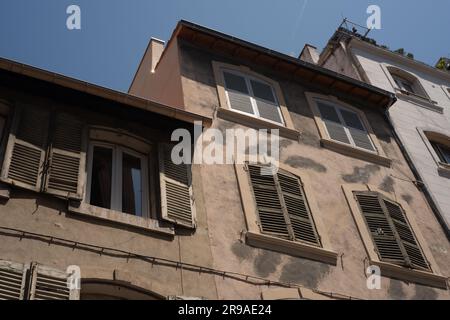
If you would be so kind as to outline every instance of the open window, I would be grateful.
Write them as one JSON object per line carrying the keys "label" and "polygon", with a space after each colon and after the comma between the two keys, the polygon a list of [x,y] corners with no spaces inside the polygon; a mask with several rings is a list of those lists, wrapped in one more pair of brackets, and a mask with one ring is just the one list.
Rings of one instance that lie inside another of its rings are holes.
{"label": "open window", "polygon": [[422,128],[418,128],[419,133],[423,139],[438,167],[438,171],[448,177],[450,174],[450,132],[438,132]]}
{"label": "open window", "polygon": [[395,89],[399,90],[400,92],[405,94],[412,95],[424,98],[429,100],[429,97],[425,90],[421,84],[418,78],[412,74],[401,69],[393,66],[388,66],[387,69],[394,81]]}

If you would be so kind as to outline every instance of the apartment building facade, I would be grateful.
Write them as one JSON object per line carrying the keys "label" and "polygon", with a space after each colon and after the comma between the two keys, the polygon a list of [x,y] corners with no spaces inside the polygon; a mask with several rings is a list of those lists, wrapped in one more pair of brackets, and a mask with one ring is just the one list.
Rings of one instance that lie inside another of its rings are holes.
{"label": "apartment building facade", "polygon": [[[142,60],[129,91],[133,95],[159,101],[213,119],[211,127],[225,132],[230,129],[256,130],[278,129],[281,137],[280,172],[272,177],[266,178],[259,175],[261,164],[252,163],[229,165],[200,165],[213,263],[216,269],[249,275],[249,279],[266,279],[266,286],[215,278],[219,299],[254,298],[289,298],[310,297],[319,298],[340,297],[370,299],[427,299],[448,298],[446,283],[449,245],[424,196],[417,187],[411,170],[384,115],[388,107],[395,101],[394,94],[317,66],[182,20],[178,25],[166,46],[160,40],[152,39]],[[383,277],[381,290],[367,290],[367,266],[380,266]],[[426,271],[425,263],[434,265],[439,271]],[[289,288],[279,288],[274,282],[280,282]],[[227,138],[222,144],[234,143]]]}
{"label": "apartment building facade", "polygon": [[447,70],[446,59],[441,59],[443,65],[439,69],[415,60],[401,53],[389,51],[387,47],[377,45],[375,41],[361,36],[341,27],[334,33],[327,46],[320,55],[311,47],[306,47],[304,51],[304,59],[335,71],[365,82],[396,94],[398,101],[389,109],[388,114],[397,135],[416,172],[418,182],[423,188],[436,215],[448,237],[450,237],[450,99],[450,74]]}

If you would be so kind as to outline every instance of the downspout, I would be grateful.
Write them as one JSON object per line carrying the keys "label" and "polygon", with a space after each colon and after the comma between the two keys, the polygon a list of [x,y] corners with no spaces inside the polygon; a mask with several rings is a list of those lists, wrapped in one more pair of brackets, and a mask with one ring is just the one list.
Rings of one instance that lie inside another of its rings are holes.
{"label": "downspout", "polygon": [[403,155],[411,169],[414,176],[416,180],[416,185],[420,191],[422,191],[434,214],[442,227],[447,238],[450,242],[450,231],[445,221],[442,216],[438,207],[431,193],[428,189],[426,185],[422,180],[420,175],[414,163],[406,150],[397,133],[394,125],[389,114],[390,109],[397,100],[394,96],[390,101],[389,105],[384,112],[384,116],[389,125],[393,135],[394,139],[398,144]]}

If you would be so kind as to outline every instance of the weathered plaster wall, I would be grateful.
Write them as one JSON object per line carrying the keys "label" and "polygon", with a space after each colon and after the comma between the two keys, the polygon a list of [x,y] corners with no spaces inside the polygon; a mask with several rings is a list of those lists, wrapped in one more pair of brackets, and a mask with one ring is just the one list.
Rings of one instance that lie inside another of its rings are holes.
{"label": "weathered plaster wall", "polygon": [[[295,126],[302,134],[299,142],[286,139],[281,140],[281,161],[291,167],[303,170],[309,177],[320,209],[319,214],[324,222],[334,250],[340,254],[337,267],[309,260],[247,246],[244,237],[246,225],[233,165],[202,166],[202,179],[209,232],[215,268],[253,275],[275,280],[303,285],[310,288],[339,293],[360,298],[403,299],[416,297],[427,298],[450,298],[447,291],[400,282],[386,278],[382,279],[382,290],[368,291],[364,272],[366,253],[341,188],[342,183],[369,183],[389,192],[395,197],[407,200],[414,210],[414,214],[441,270],[446,275],[450,274],[449,244],[423,197],[412,182],[413,176],[392,136],[380,110],[370,110],[361,104],[387,156],[394,161],[391,169],[342,155],[320,147],[318,132],[303,92],[310,90],[299,84],[288,81],[276,75],[260,72],[279,81]],[[201,110],[207,111],[219,105],[211,62],[215,60],[232,63],[229,59],[222,58],[182,44],[181,49],[181,68],[186,110],[197,112],[201,102]],[[259,298],[263,287],[216,278],[219,298]],[[213,127],[224,130],[242,126],[217,118],[213,122]],[[234,64],[245,64],[239,60]]]}

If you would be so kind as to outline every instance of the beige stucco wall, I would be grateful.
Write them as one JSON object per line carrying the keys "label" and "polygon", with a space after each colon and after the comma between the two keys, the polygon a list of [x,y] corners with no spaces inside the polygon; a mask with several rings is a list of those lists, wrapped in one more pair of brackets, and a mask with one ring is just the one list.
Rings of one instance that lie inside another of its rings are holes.
{"label": "beige stucco wall", "polygon": [[[450,298],[448,291],[411,284],[383,277],[381,290],[367,291],[364,262],[367,256],[341,188],[346,183],[369,183],[391,193],[393,198],[406,200],[414,210],[414,215],[443,274],[450,275],[449,244],[423,196],[412,182],[413,176],[392,136],[380,110],[370,110],[359,105],[365,112],[387,156],[393,160],[393,168],[383,167],[342,155],[320,147],[319,134],[304,95],[304,91],[314,91],[299,84],[285,80],[277,75],[261,72],[267,76],[279,81],[296,129],[302,131],[300,142],[284,139],[281,143],[281,161],[292,168],[301,169],[313,183],[312,187],[320,210],[319,214],[323,220],[333,248],[340,256],[336,267],[318,262],[250,247],[243,243],[246,225],[233,165],[202,166],[202,182],[204,197],[207,201],[206,212],[214,264],[216,268],[253,275],[273,280],[297,284],[324,291],[335,292],[365,299]],[[212,66],[212,60],[253,66],[245,62],[226,59],[193,48],[186,44],[181,44],[181,69],[185,108],[190,111],[207,114],[219,105]],[[215,278],[220,298],[259,298],[264,287]],[[212,127],[224,130],[241,126],[216,117]]]}

